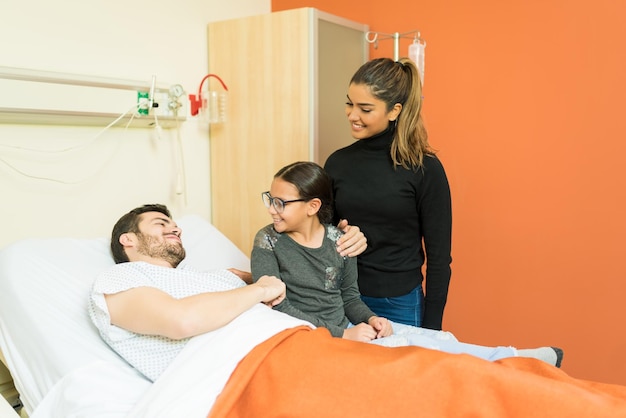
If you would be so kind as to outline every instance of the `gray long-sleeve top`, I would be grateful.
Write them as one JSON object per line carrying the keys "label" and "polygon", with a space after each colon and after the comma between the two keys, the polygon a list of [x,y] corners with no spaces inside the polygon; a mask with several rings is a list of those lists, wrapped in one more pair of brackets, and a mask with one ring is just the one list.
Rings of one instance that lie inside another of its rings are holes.
{"label": "gray long-sleeve top", "polygon": [[274,308],[289,315],[311,322],[317,327],[326,327],[334,337],[341,337],[345,328],[351,323],[356,324],[366,321],[375,314],[361,301],[357,283],[357,267],[355,258],[343,257],[336,251],[336,241],[343,233],[332,225],[324,225],[326,232],[322,246],[318,248],[308,248],[297,243],[286,234],[276,232],[271,224],[256,233],[251,259],[251,269],[254,282],[264,275],[276,276],[286,284],[287,298]]}

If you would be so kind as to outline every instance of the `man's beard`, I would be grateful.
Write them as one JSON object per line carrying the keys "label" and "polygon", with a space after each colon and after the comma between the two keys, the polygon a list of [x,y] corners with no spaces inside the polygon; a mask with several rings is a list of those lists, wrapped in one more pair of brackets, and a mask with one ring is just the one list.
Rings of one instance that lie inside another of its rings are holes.
{"label": "man's beard", "polygon": [[175,268],[185,258],[186,252],[181,242],[171,242],[170,241],[160,242],[153,236],[138,233],[139,243],[137,248],[137,252],[150,257],[163,259]]}

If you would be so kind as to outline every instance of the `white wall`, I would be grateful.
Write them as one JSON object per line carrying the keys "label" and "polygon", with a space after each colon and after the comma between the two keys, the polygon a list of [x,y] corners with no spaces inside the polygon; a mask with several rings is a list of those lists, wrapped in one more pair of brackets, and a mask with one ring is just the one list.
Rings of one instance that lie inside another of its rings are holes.
{"label": "white wall", "polygon": [[[173,211],[175,216],[193,212],[210,218],[210,181],[208,129],[195,118],[189,116],[179,129],[164,130],[159,138],[154,129],[113,128],[98,136],[101,127],[71,127],[0,124],[0,247],[20,238],[40,236],[107,236],[114,221],[127,210],[144,203],[165,202]],[[271,0],[178,0],[92,1],[72,0],[12,2],[1,0],[0,8],[0,65],[4,66],[132,80],[150,80],[154,74],[159,84],[182,84],[187,93],[195,93],[202,78],[207,72],[206,26],[208,22],[270,12]],[[177,156],[180,149],[186,166],[181,177]],[[178,177],[187,178],[182,188]]]}

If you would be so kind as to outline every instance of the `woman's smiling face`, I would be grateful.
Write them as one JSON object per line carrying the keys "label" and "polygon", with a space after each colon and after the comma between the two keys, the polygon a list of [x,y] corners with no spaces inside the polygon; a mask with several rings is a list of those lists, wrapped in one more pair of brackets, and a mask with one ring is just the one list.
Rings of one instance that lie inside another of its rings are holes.
{"label": "woman's smiling face", "polygon": [[391,111],[387,111],[387,106],[385,102],[376,98],[372,95],[369,87],[364,84],[350,84],[347,96],[346,111],[346,115],[351,125],[352,136],[356,139],[362,139],[371,137],[387,129],[389,123],[397,118],[401,108],[399,104],[395,106]]}

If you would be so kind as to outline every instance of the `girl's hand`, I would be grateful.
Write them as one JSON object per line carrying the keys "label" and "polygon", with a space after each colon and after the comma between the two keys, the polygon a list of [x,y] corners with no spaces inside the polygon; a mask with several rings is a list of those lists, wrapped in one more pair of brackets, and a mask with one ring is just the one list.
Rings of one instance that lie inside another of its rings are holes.
{"label": "girl's hand", "polygon": [[360,323],[353,327],[348,328],[344,330],[342,338],[350,340],[364,342],[368,342],[376,338],[376,330],[368,324]]}
{"label": "girl's hand", "polygon": [[385,318],[376,316],[372,316],[368,321],[369,325],[377,332],[376,338],[380,338],[389,336],[393,334],[393,328],[390,321]]}

